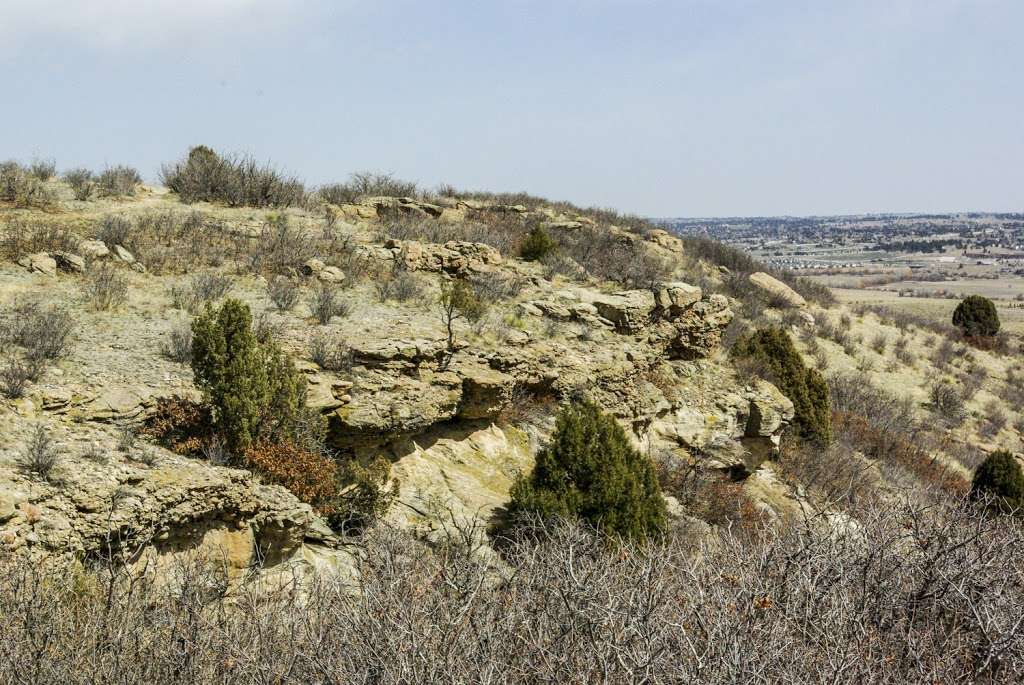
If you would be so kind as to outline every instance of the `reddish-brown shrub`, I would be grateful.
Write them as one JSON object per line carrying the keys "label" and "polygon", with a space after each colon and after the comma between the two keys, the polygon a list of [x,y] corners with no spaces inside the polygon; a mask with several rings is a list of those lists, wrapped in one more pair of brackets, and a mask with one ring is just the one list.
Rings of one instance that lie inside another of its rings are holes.
{"label": "reddish-brown shrub", "polygon": [[288,441],[278,442],[259,441],[245,452],[246,466],[272,482],[284,486],[301,500],[314,506],[320,513],[327,514],[333,512],[339,488],[337,465],[332,459],[324,455],[308,450]]}
{"label": "reddish-brown shrub", "polygon": [[208,405],[178,396],[158,398],[155,409],[147,420],[141,432],[154,438],[176,453],[190,455],[199,454],[212,437],[212,416]]}
{"label": "reddish-brown shrub", "polygon": [[835,432],[839,439],[856,448],[870,458],[887,460],[898,463],[910,470],[925,484],[935,485],[954,495],[966,495],[969,490],[969,483],[958,473],[952,470],[938,455],[942,449],[928,450],[920,444],[923,436],[903,434],[879,428],[865,416],[834,410],[832,419]]}

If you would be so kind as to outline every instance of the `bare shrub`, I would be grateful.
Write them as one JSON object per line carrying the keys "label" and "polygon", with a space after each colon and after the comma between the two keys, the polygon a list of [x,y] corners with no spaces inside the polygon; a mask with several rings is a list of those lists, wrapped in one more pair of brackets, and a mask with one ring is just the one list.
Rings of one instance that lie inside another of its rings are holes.
{"label": "bare shrub", "polygon": [[108,263],[101,263],[90,270],[83,287],[86,298],[94,309],[104,311],[119,307],[127,301],[129,283],[116,267]]}
{"label": "bare shrub", "polygon": [[187,284],[173,285],[170,291],[171,300],[175,308],[182,309],[194,314],[207,304],[215,302],[228,294],[233,286],[233,282],[230,276],[219,274],[215,272],[205,272],[194,275]]}
{"label": "bare shrub", "polygon": [[31,360],[53,360],[66,356],[69,352],[76,324],[71,314],[62,308],[55,306],[46,307],[34,300],[27,300],[16,303],[7,319],[3,323],[3,338],[25,348],[27,358]]}
{"label": "bare shrub", "polygon": [[99,194],[104,196],[117,197],[134,196],[138,185],[142,184],[142,178],[137,170],[127,166],[119,165],[112,167],[108,167],[96,177],[95,185]]}
{"label": "bare shrub", "polygon": [[996,400],[990,400],[985,406],[983,412],[983,419],[979,430],[982,436],[988,439],[993,438],[999,434],[1008,423],[1008,418],[1000,403]]}
{"label": "bare shrub", "polygon": [[13,161],[0,163],[0,202],[10,203],[19,208],[47,208],[55,204],[55,196],[45,183],[30,173],[28,169]]}
{"label": "bare shrub", "polygon": [[317,189],[316,194],[322,201],[333,204],[343,204],[354,203],[364,198],[381,196],[388,197],[399,197],[416,198],[420,194],[416,184],[398,179],[391,173],[357,172],[352,174],[347,182],[326,185]]}
{"label": "bare shrub", "polygon": [[939,380],[931,385],[929,391],[930,400],[933,411],[950,425],[955,426],[960,425],[966,417],[965,400],[963,389],[951,383]]}
{"label": "bare shrub", "polygon": [[45,159],[37,158],[32,161],[28,168],[31,175],[37,179],[44,182],[48,181],[56,175],[56,164],[54,159]]}
{"label": "bare shrub", "polygon": [[80,682],[85,661],[90,682],[207,683],[325,682],[428,683],[748,683],[1015,683],[1024,669],[1024,639],[1019,608],[1024,601],[1024,532],[1012,517],[994,517],[964,503],[899,501],[862,507],[847,531],[825,526],[817,515],[756,537],[724,529],[701,535],[673,535],[658,543],[613,545],[585,528],[536,524],[516,540],[504,541],[501,566],[488,562],[480,527],[455,515],[444,517],[434,545],[401,531],[378,526],[347,543],[358,560],[351,579],[325,573],[301,585],[267,574],[237,588],[226,582],[223,563],[179,562],[164,568],[162,583],[155,568],[127,565],[142,543],[128,535],[97,563],[75,572],[63,564],[5,556],[0,575],[0,607],[5,617],[5,657],[25,682]]}
{"label": "bare shrub", "polygon": [[96,238],[105,243],[108,247],[112,248],[116,245],[127,247],[131,245],[132,223],[128,218],[118,215],[107,215],[102,218]]}
{"label": "bare shrub", "polygon": [[346,372],[351,371],[354,361],[354,355],[352,350],[343,340],[319,333],[311,338],[309,346],[310,359],[324,370]]}
{"label": "bare shrub", "polygon": [[267,284],[267,295],[278,311],[283,312],[292,310],[298,302],[300,295],[300,290],[298,284],[292,279],[285,276],[278,275],[272,277]]}
{"label": "bare shrub", "polygon": [[323,283],[313,291],[308,302],[311,313],[319,324],[326,325],[336,316],[347,316],[351,309],[350,304],[341,299],[341,291],[331,284]]}
{"label": "bare shrub", "polygon": [[957,351],[955,346],[949,338],[943,338],[939,345],[934,351],[931,359],[933,364],[940,369],[945,369],[957,355]]}
{"label": "bare shrub", "polygon": [[478,298],[485,302],[494,304],[514,298],[522,291],[526,284],[523,278],[506,274],[499,271],[493,271],[475,275],[470,280]]}
{"label": "bare shrub", "polygon": [[79,245],[79,237],[66,226],[48,221],[31,221],[15,218],[6,223],[0,236],[0,251],[5,257],[14,260],[24,255],[37,252],[57,252],[61,251],[76,252]]}
{"label": "bare shrub", "polygon": [[53,470],[60,461],[60,455],[51,435],[44,425],[39,424],[34,427],[26,445],[19,454],[17,458],[17,464],[24,471],[35,475],[44,480],[49,480]]}
{"label": "bare shrub", "polygon": [[871,347],[877,354],[884,354],[889,344],[889,337],[884,333],[878,333],[871,339]]}
{"label": "bare shrub", "polygon": [[258,273],[262,272],[283,275],[291,275],[299,271],[303,264],[313,257],[316,251],[312,238],[302,229],[293,225],[286,214],[279,214],[269,217],[262,227],[260,236],[250,257],[250,266],[252,271]]}
{"label": "bare shrub", "polygon": [[178,195],[182,202],[190,204],[198,202],[222,202],[230,206],[273,207],[286,207],[302,204],[305,198],[305,190],[302,183],[296,178],[282,173],[269,164],[261,164],[251,157],[240,155],[222,155],[205,146],[197,146],[192,148],[186,158],[178,162],[164,166],[161,172],[161,179],[166,186]]}
{"label": "bare shrub", "polygon": [[5,363],[0,368],[0,391],[7,399],[17,399],[23,397],[29,382],[37,380],[42,372],[42,362],[38,359],[27,359],[15,354],[8,357]]}
{"label": "bare shrub", "polygon": [[422,279],[404,269],[397,269],[390,274],[376,281],[374,285],[378,298],[382,303],[390,300],[405,302],[422,297],[426,286]]}
{"label": "bare shrub", "polygon": [[192,328],[189,322],[184,322],[176,325],[168,332],[167,337],[162,346],[162,352],[165,357],[173,361],[184,364],[190,363],[192,358],[192,341],[193,337]]}
{"label": "bare shrub", "polygon": [[78,168],[65,172],[63,179],[71,188],[74,199],[81,201],[85,201],[89,199],[95,190],[95,182],[93,173],[89,170],[84,168]]}

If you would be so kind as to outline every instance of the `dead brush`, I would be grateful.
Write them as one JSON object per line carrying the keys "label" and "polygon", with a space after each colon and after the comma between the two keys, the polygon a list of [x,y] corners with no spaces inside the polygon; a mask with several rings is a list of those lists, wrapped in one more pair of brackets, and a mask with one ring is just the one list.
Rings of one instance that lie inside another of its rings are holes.
{"label": "dead brush", "polygon": [[309,309],[315,320],[321,325],[326,325],[336,316],[346,317],[351,311],[351,304],[341,299],[341,290],[335,286],[324,283],[313,291],[308,302]]}
{"label": "dead brush", "polygon": [[96,311],[105,311],[118,308],[128,300],[129,282],[114,265],[104,262],[92,268],[87,275],[83,287],[85,298]]}
{"label": "dead brush", "polygon": [[233,280],[230,276],[209,272],[204,272],[193,276],[187,283],[173,286],[170,291],[170,297],[174,307],[195,314],[206,305],[221,299],[229,293],[233,286]]}
{"label": "dead brush", "polygon": [[49,430],[42,424],[38,424],[34,428],[25,446],[17,457],[17,464],[24,471],[35,475],[45,481],[50,480],[53,469],[60,463],[60,454]]}

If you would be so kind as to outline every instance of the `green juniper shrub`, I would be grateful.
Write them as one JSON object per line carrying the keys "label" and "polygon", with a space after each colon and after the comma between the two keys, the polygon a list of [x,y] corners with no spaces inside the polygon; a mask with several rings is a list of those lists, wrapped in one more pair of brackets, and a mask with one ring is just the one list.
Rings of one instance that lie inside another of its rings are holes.
{"label": "green juniper shrub", "polygon": [[991,497],[993,504],[997,509],[1007,512],[1019,510],[1024,504],[1024,473],[1015,457],[1009,451],[999,450],[991,453],[977,468],[972,483],[971,494],[973,498]]}
{"label": "green juniper shrub", "polygon": [[557,246],[555,242],[541,225],[536,225],[528,234],[520,247],[520,256],[527,261],[540,261],[549,254],[555,251]]}
{"label": "green juniper shrub", "polygon": [[631,445],[622,427],[610,416],[603,414],[598,406],[589,401],[573,402],[561,412],[549,444],[538,454],[535,466],[529,476],[520,477],[512,488],[508,509],[512,520],[525,515],[538,515],[544,518],[578,518],[613,536],[641,539],[657,534],[665,528],[666,512],[653,464]]}
{"label": "green juniper shrub", "polygon": [[960,329],[965,336],[970,338],[979,337],[985,338],[994,336],[1000,331],[1000,321],[994,304],[990,299],[977,295],[972,295],[967,297],[958,304],[953,314],[952,323]]}
{"label": "green juniper shrub", "polygon": [[732,349],[733,356],[751,367],[754,372],[772,382],[793,402],[795,410],[794,425],[803,438],[827,445],[832,439],[830,400],[827,382],[817,370],[807,367],[787,332],[780,327],[767,327],[755,331],[736,343]]}
{"label": "green juniper shrub", "polygon": [[193,321],[192,366],[196,381],[212,411],[214,424],[232,454],[241,455],[259,439],[278,440],[300,438],[303,431],[311,427],[320,432],[305,405],[305,382],[290,360],[272,340],[260,340],[253,328],[251,314],[247,305],[235,299],[228,299],[218,310],[207,305],[206,311]]}

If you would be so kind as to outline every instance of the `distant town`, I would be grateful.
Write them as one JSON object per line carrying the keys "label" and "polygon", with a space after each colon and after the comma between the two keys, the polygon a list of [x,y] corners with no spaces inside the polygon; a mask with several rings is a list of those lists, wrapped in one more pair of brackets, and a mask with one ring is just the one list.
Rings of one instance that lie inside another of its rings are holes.
{"label": "distant town", "polygon": [[972,213],[957,214],[879,214],[851,216],[803,217],[707,218],[671,218],[658,221],[675,232],[688,235],[707,235],[744,249],[771,265],[801,271],[870,268],[908,268],[915,271],[933,269],[938,265],[964,265],[1003,266],[1015,273],[1024,258],[1024,213]]}

